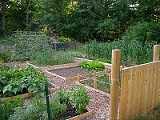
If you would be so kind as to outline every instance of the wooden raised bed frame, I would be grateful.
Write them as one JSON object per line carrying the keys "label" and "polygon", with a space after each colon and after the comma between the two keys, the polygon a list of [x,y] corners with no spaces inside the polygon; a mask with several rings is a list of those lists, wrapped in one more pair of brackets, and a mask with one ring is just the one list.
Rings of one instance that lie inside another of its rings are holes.
{"label": "wooden raised bed frame", "polygon": [[16,99],[18,97],[25,100],[26,99],[27,99],[33,96],[33,94],[31,93],[24,93],[26,94],[22,94],[14,96],[8,97],[0,98],[0,102],[4,102],[4,101]]}
{"label": "wooden raised bed frame", "polygon": [[90,111],[85,113],[84,113],[71,118],[67,119],[68,120],[84,120],[89,117],[92,117],[93,116],[95,112],[94,111]]}

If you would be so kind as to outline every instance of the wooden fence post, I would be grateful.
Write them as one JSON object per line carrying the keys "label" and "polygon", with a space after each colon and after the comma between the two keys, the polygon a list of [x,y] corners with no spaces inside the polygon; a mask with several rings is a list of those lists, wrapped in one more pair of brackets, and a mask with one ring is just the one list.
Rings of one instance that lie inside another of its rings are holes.
{"label": "wooden fence post", "polygon": [[112,51],[112,62],[111,77],[111,83],[112,81],[111,90],[111,114],[110,118],[111,116],[110,120],[117,120],[118,112],[118,103],[119,91],[119,87],[118,83],[120,79],[120,63],[121,65],[120,60],[121,56],[120,54],[120,50],[118,49],[116,49]]}
{"label": "wooden fence post", "polygon": [[160,45],[154,45],[153,55],[153,59],[154,63],[155,61],[159,61],[160,59]]}

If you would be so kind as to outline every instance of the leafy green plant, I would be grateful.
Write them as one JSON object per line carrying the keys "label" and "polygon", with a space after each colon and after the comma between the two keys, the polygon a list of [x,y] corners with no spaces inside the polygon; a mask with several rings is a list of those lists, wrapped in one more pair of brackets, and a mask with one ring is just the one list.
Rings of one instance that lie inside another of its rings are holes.
{"label": "leafy green plant", "polygon": [[84,113],[86,111],[86,107],[89,103],[90,97],[88,96],[86,91],[84,87],[77,86],[72,89],[70,95],[71,93],[70,97],[71,103],[72,104],[75,106],[76,110],[78,113],[79,114]]}
{"label": "leafy green plant", "polygon": [[[69,103],[75,107],[77,111],[78,114],[85,112],[87,106],[89,102],[89,98],[86,92],[85,88],[77,86],[76,87],[69,90],[64,91],[64,90],[59,91],[58,93],[54,94],[54,97],[50,99],[50,103],[51,115],[53,120],[62,120],[66,119],[65,113],[67,112],[67,108]],[[47,120],[47,110],[45,100],[41,97],[38,96],[27,102],[22,106],[15,108],[15,112],[14,113],[10,115],[9,120]]]}
{"label": "leafy green plant", "polygon": [[15,112],[14,113],[10,115],[9,120],[47,120],[47,115],[45,102],[42,98],[36,97],[37,98],[32,98],[34,99],[30,101],[26,104],[24,106],[15,108]]}
{"label": "leafy green plant", "polygon": [[[78,87],[72,88],[74,89],[66,90],[67,91],[62,90],[55,94],[53,98],[51,96],[50,103],[51,115],[53,120],[61,120],[66,119],[65,112],[67,112],[67,108],[69,103],[73,105],[76,109],[78,113],[79,114],[85,112],[87,106],[89,102],[89,98],[87,94],[85,89],[82,87],[76,86]],[[36,97],[34,98],[26,104],[24,106],[15,108],[15,112],[14,113],[10,115],[9,120],[47,120],[47,111],[46,104],[44,99],[40,97]]]}
{"label": "leafy green plant", "polygon": [[85,69],[91,70],[95,70],[100,71],[105,69],[105,67],[101,62],[94,60],[96,61],[92,60],[94,61],[84,61],[80,63],[80,66]]}
{"label": "leafy green plant", "polygon": [[1,69],[0,73],[1,79],[0,77],[1,88],[0,95],[3,96],[11,96],[23,93],[30,92],[34,93],[39,91],[44,90],[44,85],[46,81],[46,77],[42,76],[44,75],[42,74],[32,67],[30,66],[28,67],[23,69],[9,68],[8,70],[2,69]]}
{"label": "leafy green plant", "polygon": [[8,119],[11,113],[12,114],[13,113],[15,108],[19,106],[22,106],[22,99],[18,97],[14,99],[10,99],[3,102],[0,102],[0,116],[1,120],[8,120]]}

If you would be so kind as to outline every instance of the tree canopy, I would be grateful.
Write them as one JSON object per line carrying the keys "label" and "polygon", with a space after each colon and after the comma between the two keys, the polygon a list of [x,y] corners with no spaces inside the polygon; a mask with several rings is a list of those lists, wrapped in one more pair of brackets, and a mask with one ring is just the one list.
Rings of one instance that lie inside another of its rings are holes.
{"label": "tree canopy", "polygon": [[48,32],[52,31],[56,31],[58,34],[73,38],[77,40],[85,41],[90,39],[107,40],[113,40],[120,37],[124,32],[128,30],[129,26],[132,26],[137,23],[142,21],[149,22],[153,22],[160,25],[160,4],[159,0],[100,0],[0,0],[0,9],[1,19],[0,17],[1,32],[11,32],[17,30],[30,30],[39,31],[47,27],[49,31]]}

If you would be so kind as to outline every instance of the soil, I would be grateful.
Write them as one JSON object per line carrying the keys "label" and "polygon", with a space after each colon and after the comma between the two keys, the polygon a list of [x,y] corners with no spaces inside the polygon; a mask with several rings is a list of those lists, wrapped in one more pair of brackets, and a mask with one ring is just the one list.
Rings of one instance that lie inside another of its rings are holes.
{"label": "soil", "polygon": [[53,73],[54,73],[63,77],[73,77],[79,75],[77,74],[82,75],[84,74],[88,71],[83,69],[82,69],[79,67],[73,67],[69,68],[65,68],[53,70],[49,71]]}
{"label": "soil", "polygon": [[63,118],[67,119],[78,115],[78,113],[77,113],[75,108],[70,104],[67,106],[67,108],[66,112],[61,115],[62,117],[63,115]]}

